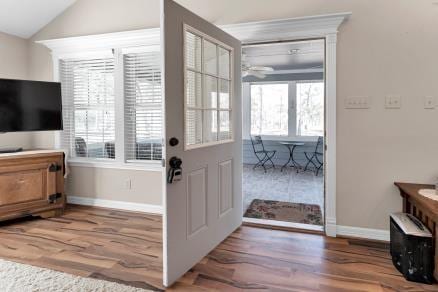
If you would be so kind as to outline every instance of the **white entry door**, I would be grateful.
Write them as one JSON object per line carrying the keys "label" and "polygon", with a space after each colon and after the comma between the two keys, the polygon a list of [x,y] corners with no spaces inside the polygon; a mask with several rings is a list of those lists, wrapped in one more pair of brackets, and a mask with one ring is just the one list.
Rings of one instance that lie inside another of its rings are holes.
{"label": "white entry door", "polygon": [[[161,34],[163,58],[163,79],[165,104],[166,171],[168,175],[166,186],[164,224],[164,285],[169,287],[237,228],[242,224],[242,187],[241,90],[241,44],[238,40],[171,0],[161,0]],[[182,162],[181,169],[172,170],[169,163]]]}

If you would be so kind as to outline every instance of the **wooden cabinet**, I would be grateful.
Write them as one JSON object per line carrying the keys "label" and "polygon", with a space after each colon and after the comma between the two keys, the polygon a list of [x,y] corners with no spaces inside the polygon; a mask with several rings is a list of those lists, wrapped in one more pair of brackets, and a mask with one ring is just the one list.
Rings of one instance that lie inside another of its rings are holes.
{"label": "wooden cabinet", "polygon": [[0,220],[4,220],[31,215],[33,216],[50,217],[62,214],[65,207],[64,180],[63,176],[64,170],[64,155],[62,151],[56,151],[43,150],[39,151],[26,151],[18,153],[4,154],[0,154]]}
{"label": "wooden cabinet", "polygon": [[438,201],[426,197],[419,194],[420,189],[435,189],[434,185],[394,182],[399,189],[403,200],[403,212],[413,215],[429,228],[432,234],[435,248],[434,262],[435,266],[434,271],[434,277],[438,282],[438,211]]}

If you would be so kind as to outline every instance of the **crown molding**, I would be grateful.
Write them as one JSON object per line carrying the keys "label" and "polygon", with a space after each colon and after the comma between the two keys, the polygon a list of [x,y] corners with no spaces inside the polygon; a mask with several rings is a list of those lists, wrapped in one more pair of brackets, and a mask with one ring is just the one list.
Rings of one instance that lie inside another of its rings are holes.
{"label": "crown molding", "polygon": [[151,29],[144,29],[111,33],[72,37],[56,39],[36,41],[36,43],[44,45],[52,51],[52,54],[59,55],[74,53],[81,51],[87,51],[89,52],[110,49],[124,48],[151,45],[160,45],[160,28],[153,28]]}
{"label": "crown molding", "polygon": [[[304,38],[319,37],[324,37],[337,33],[339,25],[348,18],[352,13],[341,13],[294,18],[224,25],[218,26],[244,43],[248,44],[256,42],[269,41],[277,41]],[[150,28],[137,30],[64,38],[36,41],[36,43],[44,45],[51,50],[53,54],[60,55],[74,53],[81,51],[96,51],[110,49],[152,45],[160,45],[160,28]]]}
{"label": "crown molding", "polygon": [[275,20],[226,25],[218,26],[244,43],[247,44],[271,41],[278,41],[305,38],[320,37],[326,37],[327,35],[336,34],[340,25],[351,16],[352,12],[347,12],[341,13],[303,17]]}

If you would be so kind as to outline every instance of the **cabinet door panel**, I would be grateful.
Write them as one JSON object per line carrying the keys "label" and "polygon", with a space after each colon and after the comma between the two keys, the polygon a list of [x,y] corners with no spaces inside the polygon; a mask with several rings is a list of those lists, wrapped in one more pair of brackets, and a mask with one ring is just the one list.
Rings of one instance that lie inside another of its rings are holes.
{"label": "cabinet door panel", "polygon": [[17,173],[8,173],[0,175],[0,205],[6,205],[15,204],[17,203],[44,199],[46,197],[45,190],[45,185],[44,172],[40,170],[34,170],[30,171]]}

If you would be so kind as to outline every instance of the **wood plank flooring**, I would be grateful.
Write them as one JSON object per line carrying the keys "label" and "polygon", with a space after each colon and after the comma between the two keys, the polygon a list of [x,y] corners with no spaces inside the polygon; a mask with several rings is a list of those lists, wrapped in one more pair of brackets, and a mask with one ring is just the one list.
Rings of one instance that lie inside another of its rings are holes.
{"label": "wood plank flooring", "polygon": [[[244,226],[235,232],[177,282],[169,291],[375,291],[438,291],[438,285],[423,285],[405,281],[392,265],[387,244],[350,239],[330,238],[319,235],[264,229]],[[63,217],[41,220],[18,220],[0,224],[0,258],[47,268],[82,276],[109,280],[147,289],[162,290],[162,229],[160,216],[79,206],[69,206]]]}
{"label": "wood plank flooring", "polygon": [[57,218],[43,219],[16,220],[12,222],[5,222],[0,225],[0,258],[47,268],[76,275],[109,280],[147,289],[163,289],[162,284],[162,221],[160,216],[129,212],[125,212],[98,208],[69,205],[64,215]]}

